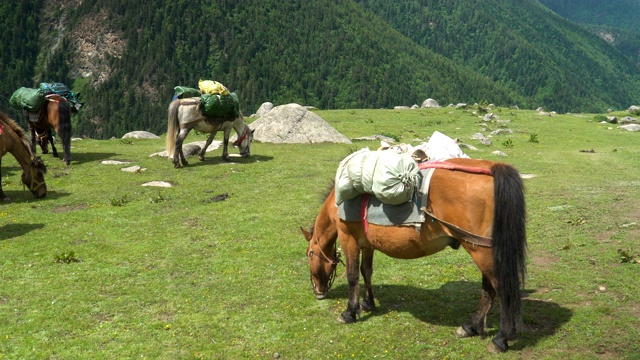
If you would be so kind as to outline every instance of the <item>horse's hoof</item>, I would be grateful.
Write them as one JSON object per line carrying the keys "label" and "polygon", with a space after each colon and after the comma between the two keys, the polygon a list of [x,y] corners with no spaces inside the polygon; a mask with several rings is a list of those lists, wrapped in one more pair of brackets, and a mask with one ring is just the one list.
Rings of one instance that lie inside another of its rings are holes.
{"label": "horse's hoof", "polygon": [[472,326],[464,324],[457,329],[456,328],[455,335],[459,338],[466,338],[475,336],[479,335],[478,331],[475,330]]}
{"label": "horse's hoof", "polygon": [[499,354],[503,353],[507,351],[507,350],[506,346],[504,349],[499,346],[493,341],[491,341],[487,346],[487,351],[492,354]]}
{"label": "horse's hoof", "polygon": [[461,338],[467,338],[473,336],[466,332],[462,326],[457,329],[456,329],[455,333],[456,337]]}
{"label": "horse's hoof", "polygon": [[205,157],[202,156],[200,157],[199,158],[200,161],[205,161]]}
{"label": "horse's hoof", "polygon": [[343,324],[348,324],[357,322],[356,321],[356,317],[348,312],[344,312],[338,317],[337,321]]}
{"label": "horse's hoof", "polygon": [[362,311],[366,312],[370,312],[376,310],[376,308],[375,304],[371,304],[371,305],[365,302],[363,302],[362,301],[361,306]]}

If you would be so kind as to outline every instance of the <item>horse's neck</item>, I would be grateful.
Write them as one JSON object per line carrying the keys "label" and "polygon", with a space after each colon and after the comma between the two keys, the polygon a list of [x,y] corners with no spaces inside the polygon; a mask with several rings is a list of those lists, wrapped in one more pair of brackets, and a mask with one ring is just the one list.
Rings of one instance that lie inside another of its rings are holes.
{"label": "horse's neck", "polygon": [[337,239],[337,208],[335,205],[335,189],[327,198],[324,203],[319,214],[316,218],[315,227],[314,231],[317,232],[317,237],[319,240],[319,245],[325,250],[331,249],[334,245]]}
{"label": "horse's neck", "polygon": [[239,117],[240,118],[236,118],[233,123],[233,127],[238,135],[238,138],[240,138],[245,130],[245,123],[243,119]]}
{"label": "horse's neck", "polygon": [[[32,155],[31,149],[28,144],[24,142],[22,138],[18,137],[14,132],[11,137],[11,145],[5,150],[10,153],[14,156],[21,166],[23,170],[26,170],[33,156]],[[7,145],[5,137],[5,146]]]}

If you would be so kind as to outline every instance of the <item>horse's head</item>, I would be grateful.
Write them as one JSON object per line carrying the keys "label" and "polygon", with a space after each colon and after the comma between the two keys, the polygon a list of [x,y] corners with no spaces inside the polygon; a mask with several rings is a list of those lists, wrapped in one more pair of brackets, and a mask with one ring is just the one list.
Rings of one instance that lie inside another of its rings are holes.
{"label": "horse's head", "polygon": [[324,299],[331,287],[335,278],[337,265],[340,261],[337,251],[334,245],[333,251],[327,255],[320,246],[317,239],[314,235],[313,228],[309,231],[301,227],[301,230],[308,242],[307,254],[310,270],[311,283],[313,292],[317,299]]}
{"label": "horse's head", "polygon": [[238,138],[233,144],[234,146],[239,148],[239,153],[240,151],[241,156],[245,158],[250,157],[250,147],[253,140],[253,134],[255,130],[251,130],[248,125],[245,124],[242,134],[238,133]]}
{"label": "horse's head", "polygon": [[47,171],[46,167],[44,163],[40,157],[36,156],[30,161],[29,165],[23,173],[22,176],[22,181],[24,185],[28,187],[30,191],[35,198],[42,198],[46,196],[47,190],[44,178],[44,175]]}

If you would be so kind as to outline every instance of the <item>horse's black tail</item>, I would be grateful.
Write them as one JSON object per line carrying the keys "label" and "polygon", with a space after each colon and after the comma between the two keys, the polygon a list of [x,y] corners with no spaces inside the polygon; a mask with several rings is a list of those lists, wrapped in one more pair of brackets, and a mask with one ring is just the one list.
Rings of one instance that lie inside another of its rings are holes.
{"label": "horse's black tail", "polygon": [[515,334],[516,328],[521,322],[521,286],[523,286],[526,269],[526,209],[524,193],[524,185],[518,171],[512,166],[505,164],[497,164],[492,167],[494,182],[494,199],[495,207],[492,233],[493,245],[494,270],[498,281],[498,294],[501,304],[501,315],[502,323],[501,330],[507,331],[504,336],[509,337]]}
{"label": "horse's black tail", "polygon": [[59,131],[58,136],[60,136],[63,146],[70,143],[71,139],[72,130],[71,121],[71,110],[70,105],[68,101],[59,101],[58,104],[59,122],[58,129]]}

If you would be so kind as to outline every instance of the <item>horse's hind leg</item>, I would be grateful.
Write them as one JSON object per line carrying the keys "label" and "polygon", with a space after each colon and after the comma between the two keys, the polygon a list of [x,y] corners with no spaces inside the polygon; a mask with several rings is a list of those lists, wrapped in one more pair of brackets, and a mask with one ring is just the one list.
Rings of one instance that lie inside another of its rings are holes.
{"label": "horse's hind leg", "polygon": [[[58,153],[56,148],[54,144],[54,138],[51,130],[47,130],[46,134],[46,138],[44,140],[44,144],[46,148],[46,141],[49,141],[51,145],[52,150],[52,154],[54,157],[58,157]],[[44,154],[44,150],[43,148],[43,152]],[[64,149],[64,144],[63,147]]]}
{"label": "horse's hind leg", "polygon": [[182,166],[187,166],[188,164],[183,152],[182,147],[184,141],[188,134],[191,129],[180,129],[178,136],[177,136],[174,150],[173,163],[175,168],[180,168],[180,161],[182,164]]}
{"label": "horse's hind leg", "polygon": [[463,338],[479,335],[483,337],[486,324],[486,316],[491,307],[496,294],[496,290],[487,276],[483,275],[482,278],[482,293],[479,305],[476,311],[472,316],[471,321],[464,324],[456,330],[456,336]]}
{"label": "horse's hind leg", "polygon": [[[66,138],[68,139],[63,139],[63,152],[64,154],[63,159],[67,166],[68,165],[69,165],[71,161],[70,147],[70,138]],[[53,146],[53,141],[52,144],[52,150],[54,154],[55,157],[57,152]]]}
{"label": "horse's hind leg", "polygon": [[365,286],[365,293],[361,305],[362,310],[366,312],[375,310],[375,306],[374,295],[372,290],[372,286],[371,279],[373,271],[373,264],[374,250],[371,248],[362,248],[362,263],[360,269],[364,280]]}

